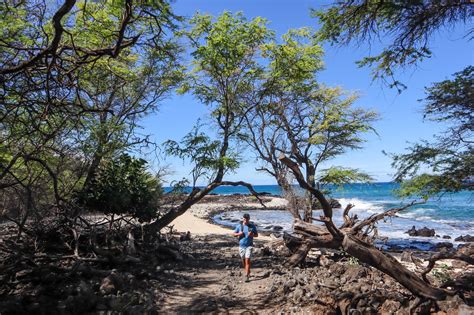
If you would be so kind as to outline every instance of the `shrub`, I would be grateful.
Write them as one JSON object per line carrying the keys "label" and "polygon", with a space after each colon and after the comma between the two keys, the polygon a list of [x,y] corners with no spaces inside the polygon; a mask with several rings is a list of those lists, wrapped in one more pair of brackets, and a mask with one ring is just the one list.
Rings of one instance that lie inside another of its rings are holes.
{"label": "shrub", "polygon": [[159,200],[163,192],[159,179],[146,171],[146,161],[142,159],[137,159],[124,154],[115,159],[108,161],[102,165],[89,188],[82,198],[83,203],[88,209],[105,213],[106,214],[129,214],[141,222],[150,220],[157,217],[158,211]]}

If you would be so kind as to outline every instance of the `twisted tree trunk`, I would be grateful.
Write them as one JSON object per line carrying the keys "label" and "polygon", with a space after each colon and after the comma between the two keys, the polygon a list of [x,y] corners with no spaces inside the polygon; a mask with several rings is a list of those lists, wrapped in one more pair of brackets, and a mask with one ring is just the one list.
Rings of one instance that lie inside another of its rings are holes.
{"label": "twisted tree trunk", "polygon": [[325,224],[325,226],[318,226],[296,218],[293,225],[295,233],[301,236],[301,238],[285,238],[300,246],[293,249],[293,255],[288,259],[287,264],[292,265],[300,264],[308,252],[312,248],[331,248],[336,249],[341,247],[350,255],[392,277],[406,288],[413,294],[422,298],[434,300],[441,300],[455,293],[450,291],[434,287],[430,284],[426,282],[420,277],[406,268],[393,257],[388,254],[382,252],[366,241],[366,236],[361,232],[364,227],[371,226],[379,220],[387,216],[391,216],[407,207],[395,209],[391,209],[381,214],[375,215],[367,219],[360,222],[356,225],[348,214],[351,207],[347,207],[344,216],[345,221],[342,227],[337,228],[332,221],[332,209],[329,203],[321,192],[310,185],[306,182],[297,164],[283,155],[278,159],[292,171],[300,186],[313,194],[313,195],[321,204],[323,208],[324,214],[319,220]]}

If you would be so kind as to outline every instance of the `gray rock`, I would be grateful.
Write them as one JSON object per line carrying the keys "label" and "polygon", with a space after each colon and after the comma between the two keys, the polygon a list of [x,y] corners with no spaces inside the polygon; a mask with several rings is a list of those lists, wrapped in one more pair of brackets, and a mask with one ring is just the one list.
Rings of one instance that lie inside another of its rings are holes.
{"label": "gray rock", "polygon": [[401,261],[406,262],[412,262],[412,259],[411,252],[407,251],[404,251],[401,255]]}
{"label": "gray rock", "polygon": [[300,287],[298,287],[294,290],[293,295],[293,300],[295,303],[299,303],[302,299],[304,297],[305,293],[304,289]]}
{"label": "gray rock", "polygon": [[334,261],[330,259],[325,255],[321,255],[319,258],[319,264],[324,267],[328,266],[334,263]]}
{"label": "gray rock", "polygon": [[449,242],[440,242],[442,243],[437,243],[435,246],[435,250],[438,250],[449,249],[453,248],[453,244]]}
{"label": "gray rock", "polygon": [[367,275],[367,271],[364,267],[358,266],[355,266],[348,268],[344,275],[350,282],[355,282],[366,277]]}
{"label": "gray rock", "polygon": [[455,237],[455,241],[466,242],[474,242],[474,236],[470,236],[468,233],[468,235],[462,236],[462,235],[456,238]]}
{"label": "gray rock", "polygon": [[409,233],[409,236],[431,237],[433,237],[435,236],[435,231],[434,229],[430,229],[426,227],[424,227],[420,229],[417,230],[414,225],[412,228],[404,233]]}
{"label": "gray rock", "polygon": [[291,279],[287,281],[284,285],[290,288],[291,288],[295,287],[297,283],[295,279]]}
{"label": "gray rock", "polygon": [[391,300],[386,300],[382,305],[380,309],[379,310],[380,313],[385,314],[396,314],[400,308],[401,307],[401,303],[397,301]]}

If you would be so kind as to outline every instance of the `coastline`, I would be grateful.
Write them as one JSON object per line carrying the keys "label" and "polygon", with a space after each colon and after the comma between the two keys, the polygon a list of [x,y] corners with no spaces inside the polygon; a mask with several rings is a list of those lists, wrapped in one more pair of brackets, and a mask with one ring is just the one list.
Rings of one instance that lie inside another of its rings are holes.
{"label": "coastline", "polygon": [[[231,235],[233,228],[215,223],[212,218],[215,214],[237,210],[281,210],[286,206],[287,202],[284,198],[276,196],[261,196],[266,208],[264,208],[252,195],[211,195],[206,197],[198,203],[194,205],[182,215],[175,219],[172,224],[174,230],[181,233],[185,233],[189,231],[192,235],[201,235],[212,234]],[[260,233],[259,239],[270,239],[269,233]]]}
{"label": "coastline", "polygon": [[[152,251],[139,251],[126,262],[112,265],[110,261],[86,257],[76,258],[70,255],[65,259],[54,260],[39,272],[33,267],[21,265],[15,275],[17,280],[16,291],[0,302],[0,308],[19,313],[49,313],[53,310],[78,310],[94,312],[109,312],[141,314],[146,313],[223,313],[238,314],[244,311],[261,314],[293,313],[330,314],[345,313],[350,308],[372,313],[391,314],[408,314],[416,301],[415,297],[391,277],[337,249],[315,248],[309,252],[304,266],[285,268],[285,262],[291,254],[281,238],[262,235],[254,240],[254,246],[251,283],[244,283],[237,239],[231,236],[231,229],[215,224],[211,219],[216,213],[240,210],[267,211],[251,196],[219,196],[213,195],[205,198],[171,223],[174,235],[169,234]],[[436,314],[473,313],[474,305],[470,287],[474,267],[462,261],[442,260],[428,276],[433,285],[439,286],[452,279],[465,297],[465,301],[457,296],[438,303],[439,308],[445,312]],[[429,252],[396,252],[386,251],[412,272],[419,273],[428,265]],[[280,197],[264,196],[269,210],[283,209],[287,201]],[[44,261],[44,256],[37,256],[36,263],[40,266]],[[180,236],[189,231],[192,237],[184,239]],[[31,287],[33,279],[37,285]]]}
{"label": "coastline", "polygon": [[[286,199],[279,196],[271,195],[262,196],[262,200],[266,206],[265,208],[251,195],[236,194],[232,195],[210,195],[191,207],[186,213],[176,219],[172,224],[178,232],[185,232],[189,231],[193,234],[200,235],[206,234],[207,232],[221,234],[229,234],[234,226],[238,223],[238,214],[244,211],[248,211],[256,217],[261,216],[261,211],[281,210],[284,215],[287,203]],[[413,225],[405,225],[402,230],[398,230],[398,237],[388,236],[386,242],[377,242],[377,246],[383,246],[385,250],[392,252],[402,252],[405,250],[425,252],[432,252],[444,248],[456,247],[467,243],[465,242],[457,241],[438,236],[428,237],[411,237],[406,233]],[[280,229],[276,230],[268,230],[268,223],[258,222],[263,224],[259,230],[260,235],[281,234],[281,228],[280,224],[286,226],[286,232],[292,223],[287,221],[272,223]],[[417,228],[422,228],[424,225],[421,221]],[[231,212],[230,216],[225,213]],[[337,217],[333,218],[337,221]]]}

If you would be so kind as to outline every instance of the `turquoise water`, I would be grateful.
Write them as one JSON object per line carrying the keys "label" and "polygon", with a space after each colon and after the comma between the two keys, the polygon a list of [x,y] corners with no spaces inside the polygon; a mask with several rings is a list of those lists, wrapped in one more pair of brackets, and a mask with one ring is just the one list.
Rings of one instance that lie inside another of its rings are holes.
{"label": "turquoise water", "polygon": [[[474,197],[472,192],[463,191],[458,193],[450,194],[430,199],[426,203],[412,207],[402,212],[397,217],[378,223],[379,235],[389,237],[392,241],[409,239],[413,242],[426,241],[428,238],[410,237],[405,232],[414,225],[417,228],[427,227],[434,228],[439,237],[429,240],[433,242],[448,241],[441,236],[450,236],[452,241],[458,236],[467,234],[474,235]],[[338,199],[344,208],[349,203],[356,205],[350,212],[362,218],[408,203],[413,199],[400,200],[393,194],[393,190],[399,187],[397,183],[374,183],[372,184],[350,184],[338,189],[334,188],[331,192],[331,197]],[[275,226],[281,227],[285,230],[291,231],[292,217],[285,211],[248,211],[251,215],[253,221],[263,230],[270,230]],[[239,211],[234,211],[213,217],[216,223],[231,226],[240,218],[243,212]],[[223,186],[213,191],[218,194],[248,194],[248,190],[244,187],[235,187]],[[281,194],[280,188],[275,185],[258,185],[254,187],[257,192],[265,192],[277,195]],[[334,216],[334,221],[338,224],[342,223],[342,209],[335,209]],[[316,211],[315,216],[319,215]]]}
{"label": "turquoise water", "polygon": [[[425,204],[415,206],[405,211],[401,216],[420,219],[434,220],[442,222],[450,222],[470,226],[474,224],[474,196],[472,192],[465,191],[457,193],[448,194],[428,200]],[[331,196],[341,201],[341,204],[350,203],[356,204],[359,208],[364,209],[370,212],[377,212],[402,205],[413,200],[412,199],[400,200],[393,194],[393,190],[400,186],[396,183],[374,183],[372,184],[351,184],[345,185],[341,188],[334,188],[331,192]],[[244,187],[222,186],[212,191],[217,194],[249,194],[248,190]],[[281,195],[281,190],[279,186],[275,185],[257,185],[253,187],[258,193],[265,192],[277,195]]]}

